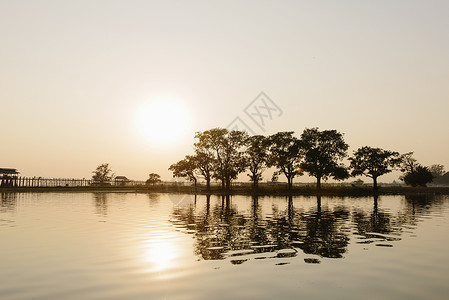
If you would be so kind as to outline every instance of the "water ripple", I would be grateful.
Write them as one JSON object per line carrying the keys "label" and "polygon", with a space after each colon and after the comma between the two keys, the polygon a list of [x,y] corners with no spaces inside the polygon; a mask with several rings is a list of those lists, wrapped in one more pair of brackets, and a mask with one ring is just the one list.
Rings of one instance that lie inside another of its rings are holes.
{"label": "water ripple", "polygon": [[[424,295],[437,299],[449,291],[445,284],[449,279],[449,260],[446,255],[449,248],[449,200],[447,196],[358,198],[274,197],[255,198],[238,196],[229,198],[199,196],[196,200],[176,206],[166,194],[43,193],[3,195],[0,210],[0,299],[80,299],[167,298],[180,299],[239,298],[254,294],[261,298],[322,298],[329,297],[344,298],[349,294],[362,297],[369,290],[384,291],[412,299]],[[317,289],[318,282],[327,289]]]}

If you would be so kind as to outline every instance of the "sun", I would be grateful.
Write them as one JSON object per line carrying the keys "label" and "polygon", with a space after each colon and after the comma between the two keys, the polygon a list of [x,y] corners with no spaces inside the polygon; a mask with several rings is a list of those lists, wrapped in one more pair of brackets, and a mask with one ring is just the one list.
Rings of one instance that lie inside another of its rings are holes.
{"label": "sun", "polygon": [[190,133],[191,123],[191,114],[188,107],[182,101],[169,97],[159,97],[145,102],[137,109],[136,118],[135,118],[137,129],[141,137],[152,144],[156,144],[161,146],[166,145],[172,145]]}

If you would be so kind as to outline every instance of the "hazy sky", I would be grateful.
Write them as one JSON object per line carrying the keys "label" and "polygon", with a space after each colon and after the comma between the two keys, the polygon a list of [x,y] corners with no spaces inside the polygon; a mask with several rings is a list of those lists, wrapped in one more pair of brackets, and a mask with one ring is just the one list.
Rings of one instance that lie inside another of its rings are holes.
{"label": "hazy sky", "polygon": [[[351,152],[365,145],[403,152],[414,151],[417,159],[424,165],[439,163],[449,168],[449,124],[447,118],[449,108],[449,1],[441,1],[129,1],[0,1],[0,80],[1,122],[0,167],[16,168],[25,176],[89,178],[98,164],[108,162],[116,174],[144,181],[150,172],[160,173],[165,180],[172,178],[167,166],[192,152],[193,132],[226,126],[238,116],[257,133],[270,134],[280,131],[295,131],[299,137],[304,128],[335,129],[344,133]],[[264,124],[265,132],[251,123],[243,109],[263,90],[282,111]]]}

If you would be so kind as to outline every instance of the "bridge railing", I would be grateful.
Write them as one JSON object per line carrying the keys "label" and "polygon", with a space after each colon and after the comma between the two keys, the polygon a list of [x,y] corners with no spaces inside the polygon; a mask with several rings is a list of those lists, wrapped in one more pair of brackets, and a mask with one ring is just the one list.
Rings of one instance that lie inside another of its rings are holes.
{"label": "bridge railing", "polygon": [[[0,176],[0,187],[83,187],[99,185],[99,186],[104,184],[99,184],[90,179],[62,178],[54,178],[32,177],[11,176],[7,175],[2,175],[4,176]],[[134,186],[145,185],[145,181],[136,181],[132,180],[124,181],[116,181],[112,180],[105,185],[114,186]]]}

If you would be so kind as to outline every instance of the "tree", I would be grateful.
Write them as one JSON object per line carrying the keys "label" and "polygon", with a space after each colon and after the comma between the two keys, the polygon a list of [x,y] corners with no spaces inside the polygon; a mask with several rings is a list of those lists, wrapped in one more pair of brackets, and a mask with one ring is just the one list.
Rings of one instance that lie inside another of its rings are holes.
{"label": "tree", "polygon": [[213,153],[215,162],[213,176],[217,179],[221,180],[223,189],[230,191],[231,181],[237,178],[238,175],[245,170],[244,153],[245,142],[248,137],[246,132],[236,130],[228,131],[227,129],[219,128],[215,128],[202,132],[197,132],[195,136],[198,140],[194,145],[198,152]]}
{"label": "tree", "polygon": [[417,161],[413,156],[413,152],[407,152],[409,153],[402,154],[400,157],[401,170],[402,172],[406,172],[413,173],[415,170],[419,165],[419,164]]}
{"label": "tree", "polygon": [[224,149],[223,142],[229,130],[222,128],[214,128],[202,132],[198,132],[194,135],[197,140],[194,144],[195,149],[200,152],[207,153],[213,153],[214,157],[213,176],[214,177],[221,180],[222,184],[222,189],[226,188],[225,187],[225,168],[223,160],[223,153]]}
{"label": "tree", "polygon": [[245,157],[244,152],[245,154],[246,142],[249,136],[246,132],[237,130],[233,130],[228,132],[226,139],[224,141],[224,150],[223,154],[224,170],[225,170],[224,174],[226,186],[226,190],[229,191],[231,187],[231,181],[236,179],[240,173],[244,172],[246,168]]}
{"label": "tree", "polygon": [[293,136],[294,132],[290,131],[291,132],[279,132],[275,134],[268,137],[270,154],[268,161],[268,166],[277,168],[279,172],[283,173],[287,179],[288,184],[288,188],[291,192],[294,177],[298,175],[300,177],[303,173],[299,166],[300,162],[299,151],[299,142],[297,138]]}
{"label": "tree", "polygon": [[413,172],[408,172],[403,175],[402,178],[405,183],[414,187],[418,186],[422,186],[424,187],[433,180],[434,177],[428,167],[423,167],[425,166],[417,165]]}
{"label": "tree", "polygon": [[195,172],[197,167],[195,157],[188,155],[184,158],[184,159],[177,162],[178,163],[172,164],[169,168],[169,170],[173,172],[173,177],[187,178],[191,181],[194,182],[195,189],[196,191],[197,183],[197,179],[196,174]]}
{"label": "tree", "polygon": [[335,130],[329,130],[319,131],[318,128],[306,128],[301,135],[301,151],[303,154],[303,161],[301,164],[301,168],[317,179],[317,190],[321,190],[321,179],[326,180],[331,177],[337,180],[341,180],[349,177],[347,169],[340,161],[347,156],[348,144],[346,144],[343,138],[343,134],[338,132]]}
{"label": "tree", "polygon": [[262,180],[262,174],[266,167],[268,159],[268,141],[266,137],[261,135],[256,135],[248,138],[246,142],[247,143],[246,156],[246,160],[247,164],[250,174],[246,174],[250,177],[250,179],[253,183],[253,188],[256,189],[260,180]]}
{"label": "tree", "polygon": [[207,151],[202,151],[198,149],[197,149],[194,157],[196,162],[196,166],[200,174],[204,179],[206,182],[206,188],[207,192],[210,192],[210,184],[212,176],[213,169],[215,161],[213,154]]}
{"label": "tree", "polygon": [[434,177],[428,167],[425,167],[418,163],[416,159],[413,156],[413,152],[409,152],[400,156],[401,160],[401,171],[405,173],[399,178],[402,180],[408,185],[410,185],[414,187],[419,186],[425,186],[432,181]]}
{"label": "tree", "polygon": [[352,170],[352,176],[363,175],[369,177],[373,179],[373,189],[377,191],[377,178],[382,175],[389,173],[396,167],[399,166],[400,162],[399,153],[379,148],[373,148],[368,146],[364,146],[354,151],[353,157],[349,158],[350,163],[350,167]]}
{"label": "tree", "polygon": [[159,183],[161,182],[160,175],[155,173],[151,173],[150,172],[149,177],[146,181],[147,186],[148,185],[152,184],[150,185],[156,185],[154,184]]}
{"label": "tree", "polygon": [[110,184],[110,182],[114,176],[114,175],[111,170],[108,163],[104,163],[100,165],[92,172],[93,174],[92,179],[95,184],[105,185],[106,184]]}
{"label": "tree", "polygon": [[434,164],[430,166],[429,169],[432,174],[434,178],[442,176],[445,174],[444,167],[443,165],[439,164]]}

